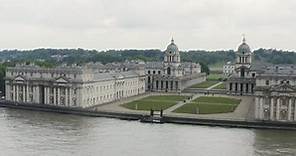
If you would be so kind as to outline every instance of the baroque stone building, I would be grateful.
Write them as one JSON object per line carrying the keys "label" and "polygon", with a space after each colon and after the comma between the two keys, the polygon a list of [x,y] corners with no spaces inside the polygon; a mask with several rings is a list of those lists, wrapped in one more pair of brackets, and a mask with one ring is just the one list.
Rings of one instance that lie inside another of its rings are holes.
{"label": "baroque stone building", "polygon": [[279,121],[282,122],[296,122],[296,66],[292,65],[273,65],[260,62],[256,63],[252,62],[252,53],[244,38],[242,44],[238,48],[236,55],[236,59],[234,65],[234,72],[230,77],[227,82],[227,90],[228,94],[233,95],[247,95],[255,97],[254,103],[255,119],[258,120]]}
{"label": "baroque stone building", "polygon": [[252,54],[251,50],[249,46],[246,42],[245,38],[243,38],[243,42],[242,43],[238,48],[237,52],[236,53],[236,57],[234,65],[234,70],[231,76],[228,80],[226,84],[226,86],[228,94],[235,95],[251,95],[254,93],[255,81],[255,74],[256,73],[251,70],[252,60]]}
{"label": "baroque stone building", "polygon": [[67,66],[52,68],[43,68],[32,65],[25,65],[7,68],[5,85],[6,89],[6,100],[10,101],[26,103],[36,103],[68,107],[88,107],[101,104],[144,93],[145,91],[145,74],[144,69],[137,65],[137,69],[127,69],[116,71],[111,70],[101,64],[91,64],[84,66],[73,66],[71,67]]}
{"label": "baroque stone building", "polygon": [[259,120],[284,121],[292,122],[296,121],[296,71],[296,66],[292,65],[269,65],[267,66],[262,66],[256,70],[256,78],[255,101],[255,118]]}
{"label": "baroque stone building", "polygon": [[179,92],[188,87],[194,84],[199,83],[206,80],[206,75],[203,73],[201,73],[201,68],[199,64],[187,62],[183,63],[182,64],[179,50],[173,39],[172,39],[170,44],[169,44],[164,52],[164,57],[162,62],[146,62],[146,76],[147,74],[146,83],[146,90],[156,92],[154,91],[165,92]]}

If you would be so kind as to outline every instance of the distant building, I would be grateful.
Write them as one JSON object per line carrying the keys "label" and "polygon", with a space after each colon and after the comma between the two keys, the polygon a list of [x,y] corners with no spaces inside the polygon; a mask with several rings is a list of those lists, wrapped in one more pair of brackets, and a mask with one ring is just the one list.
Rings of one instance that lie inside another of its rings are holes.
{"label": "distant building", "polygon": [[180,55],[179,50],[173,39],[172,39],[170,44],[169,44],[164,52],[164,57],[163,62],[146,62],[146,76],[147,74],[146,83],[146,90],[156,92],[154,91],[167,92],[179,92],[184,89],[194,84],[199,83],[206,80],[206,75],[203,73],[201,73],[201,68],[199,64],[195,63],[186,62],[181,64],[181,59]]}
{"label": "distant building", "polygon": [[76,66],[68,67],[68,66],[53,68],[52,69],[29,65],[25,65],[7,68],[5,85],[6,89],[6,100],[10,101],[26,103],[36,103],[59,106],[66,107],[81,107],[83,108],[101,104],[144,93],[145,91],[145,76],[144,67],[137,66],[137,69],[126,69],[123,71],[115,71],[107,70],[106,67],[100,64],[91,64],[84,66]]}
{"label": "distant building", "polygon": [[239,47],[236,53],[236,57],[234,65],[234,70],[231,76],[228,80],[226,86],[228,94],[235,95],[253,95],[254,92],[255,82],[254,74],[251,70],[252,57],[252,53],[250,48],[246,41],[244,37],[243,42]]}

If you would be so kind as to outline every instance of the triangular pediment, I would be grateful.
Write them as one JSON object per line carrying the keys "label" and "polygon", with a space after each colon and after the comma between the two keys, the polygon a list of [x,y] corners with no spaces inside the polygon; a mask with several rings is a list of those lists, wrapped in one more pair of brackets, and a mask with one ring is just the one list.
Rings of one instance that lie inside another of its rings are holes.
{"label": "triangular pediment", "polygon": [[63,77],[60,77],[56,79],[56,82],[59,83],[67,83],[69,81],[67,79]]}
{"label": "triangular pediment", "polygon": [[291,84],[285,84],[287,83],[283,84],[282,84],[274,86],[270,89],[273,91],[279,91],[292,92],[296,92],[296,88],[295,87],[290,85]]}
{"label": "triangular pediment", "polygon": [[15,77],[14,81],[25,81],[25,78],[23,76],[19,75]]}

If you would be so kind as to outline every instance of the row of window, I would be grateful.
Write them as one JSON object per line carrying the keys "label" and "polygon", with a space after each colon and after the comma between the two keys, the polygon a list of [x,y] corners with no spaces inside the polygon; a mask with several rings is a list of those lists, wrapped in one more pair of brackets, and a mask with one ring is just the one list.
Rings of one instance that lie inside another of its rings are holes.
{"label": "row of window", "polygon": [[[152,74],[156,74],[156,72],[159,74],[161,74],[161,71],[157,71],[153,70],[152,73]],[[148,74],[151,74],[151,72],[152,71],[148,70]]]}
{"label": "row of window", "polygon": [[[54,73],[51,73],[51,77],[53,78],[54,77],[64,76],[65,78],[67,75],[63,73],[58,74]],[[27,72],[16,72],[16,75],[23,75],[24,76],[28,74]],[[29,73],[31,77],[34,77],[32,76],[38,72],[31,72]],[[40,75],[40,79],[41,77],[42,79],[44,74],[43,73],[37,73]],[[74,80],[76,78],[76,74],[73,74]],[[14,74],[14,72],[11,72],[11,76],[15,75]],[[45,76],[47,74],[46,72]]]}
{"label": "row of window", "polygon": [[[86,87],[87,94],[88,93],[93,93],[94,91],[99,92],[108,90],[113,89],[115,88],[115,84],[109,84],[111,85],[96,86],[97,87],[91,86]],[[132,85],[136,85],[137,83],[137,81],[127,81],[121,85],[124,85],[125,83],[125,86],[131,87]]]}
{"label": "row of window", "polygon": [[[277,80],[276,79],[275,84],[290,84],[290,81],[288,80],[283,80],[279,81]],[[268,85],[266,86],[270,85],[270,80],[265,80],[265,85]]]}

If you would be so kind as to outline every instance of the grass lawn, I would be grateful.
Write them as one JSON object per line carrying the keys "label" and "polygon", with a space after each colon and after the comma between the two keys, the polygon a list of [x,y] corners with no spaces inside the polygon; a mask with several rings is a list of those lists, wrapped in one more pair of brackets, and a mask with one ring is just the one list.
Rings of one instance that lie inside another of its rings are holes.
{"label": "grass lawn", "polygon": [[226,87],[224,83],[221,84],[213,88],[214,89],[226,89]]}
{"label": "grass lawn", "polygon": [[210,73],[207,78],[208,81],[218,81],[223,79],[223,75],[221,74],[214,73]]}
{"label": "grass lawn", "polygon": [[233,112],[240,102],[242,100],[224,97],[207,97],[203,96],[198,98],[191,103],[186,104],[181,107],[177,108],[179,109],[174,110],[174,112],[178,113],[203,114],[209,114],[222,113]]}
{"label": "grass lawn", "polygon": [[197,84],[194,85],[189,88],[207,88],[219,82],[217,81],[204,81],[204,82]]}
{"label": "grass lawn", "polygon": [[133,101],[129,103],[123,104],[122,106],[129,109],[136,110],[148,110],[152,109],[155,110],[159,110],[163,109],[164,110],[176,104],[177,104],[178,101],[182,101],[188,97],[185,96],[165,95],[163,96],[150,96],[139,100]]}

